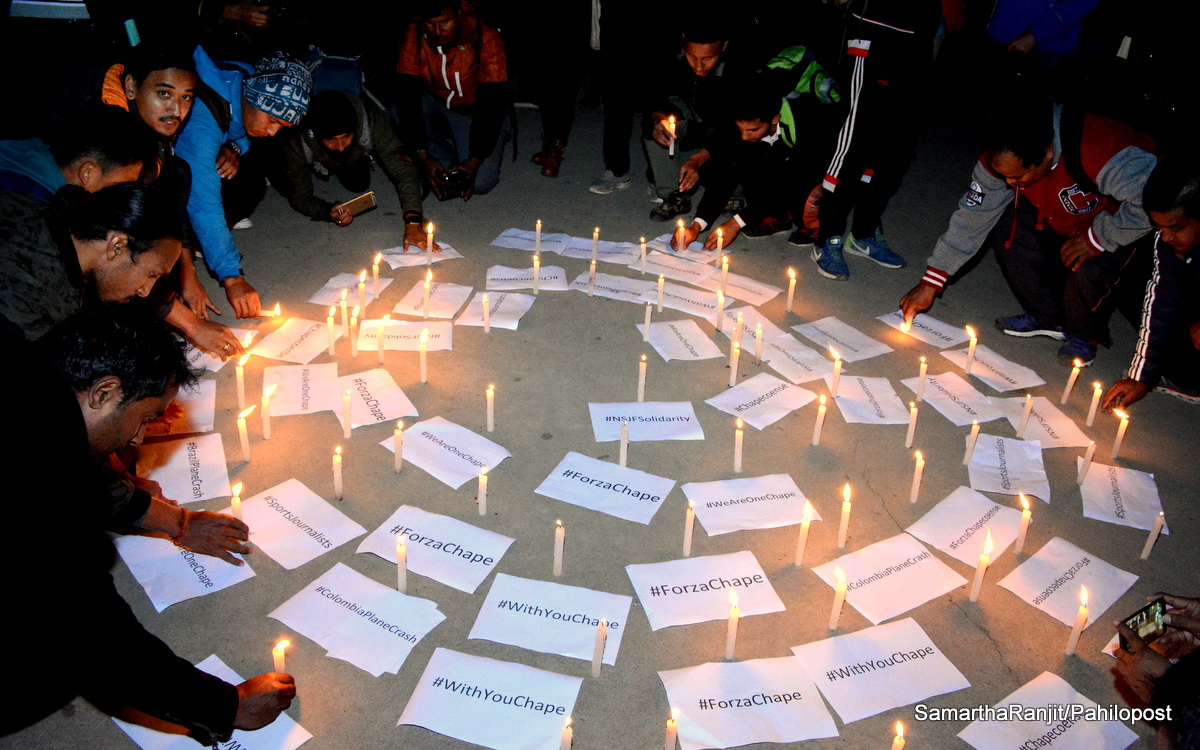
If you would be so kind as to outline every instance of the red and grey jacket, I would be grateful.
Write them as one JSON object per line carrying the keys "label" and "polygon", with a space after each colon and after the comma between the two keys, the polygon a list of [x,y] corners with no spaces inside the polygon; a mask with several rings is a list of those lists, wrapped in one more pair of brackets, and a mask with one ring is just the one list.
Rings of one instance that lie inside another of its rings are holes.
{"label": "red and grey jacket", "polygon": [[947,280],[976,254],[1010,202],[1027,201],[1038,210],[1038,226],[1065,236],[1086,228],[1090,242],[1100,251],[1111,252],[1150,232],[1150,222],[1141,205],[1142,188],[1157,162],[1150,139],[1121,123],[1094,115],[1085,115],[1080,140],[1080,160],[1087,177],[1096,184],[1096,192],[1089,192],[1069,171],[1063,157],[1060,134],[1061,106],[1054,109],[1054,164],[1045,178],[1028,187],[1014,190],[988,166],[992,154],[984,153],[976,163],[969,188],[950,220],[947,231],[938,240],[921,283],[942,290]]}
{"label": "red and grey jacket", "polygon": [[1182,340],[1187,340],[1190,326],[1200,320],[1200,256],[1200,249],[1195,249],[1181,257],[1175,252],[1174,248],[1156,236],[1154,245],[1155,253],[1153,273],[1147,283],[1138,338],[1127,377],[1153,387],[1158,384],[1163,374],[1162,367],[1167,349]]}

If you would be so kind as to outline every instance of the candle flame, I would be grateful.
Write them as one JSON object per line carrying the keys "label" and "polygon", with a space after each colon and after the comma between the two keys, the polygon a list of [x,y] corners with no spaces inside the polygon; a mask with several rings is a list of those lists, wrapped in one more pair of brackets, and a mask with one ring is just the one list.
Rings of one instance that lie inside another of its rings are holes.
{"label": "candle flame", "polygon": [[1080,602],[1082,607],[1086,607],[1088,604],[1088,594],[1086,586],[1080,586]]}
{"label": "candle flame", "polygon": [[428,223],[426,228],[427,234],[432,235],[434,232],[435,227],[434,223],[431,221]]}
{"label": "candle flame", "polygon": [[489,384],[488,388],[487,389],[488,392],[494,392],[495,388],[494,384]]}
{"label": "candle flame", "polygon": [[819,397],[819,401],[821,407],[826,405],[826,395],[822,393]]}
{"label": "candle flame", "polygon": [[279,640],[275,646],[275,649],[281,651],[291,646],[290,640],[284,639]]}
{"label": "candle flame", "polygon": [[540,263],[540,257],[537,253],[532,256],[533,263],[536,265]]}
{"label": "candle flame", "polygon": [[420,343],[424,344],[427,343],[429,335],[429,328],[424,328],[420,336]]}
{"label": "candle flame", "polygon": [[743,421],[741,418],[737,418],[736,421],[736,428],[740,431],[743,427]]}
{"label": "candle flame", "polygon": [[670,715],[671,716],[670,721],[677,721],[679,710],[676,708],[672,707]]}
{"label": "candle flame", "polygon": [[844,585],[846,582],[846,577],[844,571],[839,567],[835,567],[835,576],[839,585]]}
{"label": "candle flame", "polygon": [[334,451],[335,455],[339,456],[342,454],[342,450],[341,446],[336,446]]}
{"label": "candle flame", "polygon": [[240,496],[242,492],[243,487],[243,483],[239,482],[233,486],[231,491],[233,496]]}
{"label": "candle flame", "polygon": [[278,385],[271,385],[263,394],[263,398],[269,399],[273,396],[277,389]]}
{"label": "candle flame", "polygon": [[728,595],[727,597],[730,604],[731,608],[736,608],[738,605],[738,596],[735,590],[731,588],[728,591]]}
{"label": "candle flame", "polygon": [[896,733],[896,737],[900,739],[904,739],[904,731],[903,724],[899,721],[897,721],[895,727]]}
{"label": "candle flame", "polygon": [[597,235],[599,234],[600,230],[600,228],[599,227],[595,227],[594,230],[594,234]]}
{"label": "candle flame", "polygon": [[640,242],[641,244],[645,244],[646,240],[645,237],[640,237]]}
{"label": "candle flame", "polygon": [[915,455],[915,459],[918,461],[922,461],[923,459],[923,455],[921,451],[916,451],[914,455]]}
{"label": "candle flame", "polygon": [[480,469],[480,476],[482,477],[487,475],[488,471],[488,467],[483,465]]}
{"label": "candle flame", "polygon": [[690,500],[689,499],[688,504],[689,509],[693,509],[694,511],[694,501]]}
{"label": "candle flame", "polygon": [[536,219],[536,226],[540,228],[542,224],[542,220],[538,219],[537,221]]}
{"label": "candle flame", "polygon": [[826,344],[832,358],[836,361],[840,361],[841,359],[840,354],[837,349],[828,344]]}
{"label": "candle flame", "polygon": [[360,307],[356,305],[352,310],[351,315],[352,318],[358,318],[360,314]]}
{"label": "candle flame", "polygon": [[[719,238],[723,238],[723,228],[719,227],[717,229],[717,235]],[[728,265],[728,257],[724,256],[722,260],[723,265]]]}
{"label": "candle flame", "polygon": [[668,119],[670,124],[673,125],[676,123],[676,119],[674,115],[670,115]]}
{"label": "candle flame", "polygon": [[346,301],[348,294],[348,289],[344,288],[341,292],[340,297],[342,301]]}
{"label": "candle flame", "polygon": [[251,405],[239,413],[236,417],[240,420],[243,420],[247,417],[256,409],[257,405]]}
{"label": "candle flame", "polygon": [[379,265],[381,261],[383,256],[383,252],[378,252],[374,257],[373,261],[373,265]]}
{"label": "candle flame", "polygon": [[732,344],[734,353],[739,353],[741,348],[740,344],[736,342]]}
{"label": "candle flame", "polygon": [[1076,358],[1073,363],[1074,369],[1078,369],[1082,367],[1082,362],[1080,359]]}
{"label": "candle flame", "polygon": [[560,528],[562,527],[562,524],[561,519],[556,519],[556,526]]}
{"label": "candle flame", "polygon": [[1129,415],[1125,412],[1119,409],[1113,409],[1113,414],[1117,416],[1123,420],[1129,420]]}
{"label": "candle flame", "polygon": [[351,390],[347,388],[344,392],[344,398],[349,399],[351,395]]}
{"label": "candle flame", "polygon": [[335,315],[336,309],[336,305],[330,307],[328,313],[328,317],[333,318]]}
{"label": "candle flame", "polygon": [[925,356],[921,356],[920,358],[920,362],[923,364],[926,364],[926,358]]}
{"label": "candle flame", "polygon": [[983,555],[990,555],[994,548],[994,544],[991,533],[989,528],[987,532],[983,549]]}
{"label": "candle flame", "polygon": [[643,362],[646,362],[647,356],[648,355],[642,354],[640,359],[642,363]]}
{"label": "candle flame", "polygon": [[1102,385],[1100,381],[1093,381],[1093,386],[1096,391],[1100,391],[1102,387]]}
{"label": "candle flame", "polygon": [[397,420],[396,425],[396,429],[401,431],[403,430],[405,425],[404,424],[403,420]]}
{"label": "candle flame", "polygon": [[845,502],[849,503],[851,498],[851,488],[848,482],[843,487],[842,495]]}
{"label": "candle flame", "polygon": [[365,284],[365,281],[367,273],[366,269],[361,269],[359,276],[359,284]]}
{"label": "candle flame", "polygon": [[1030,505],[1027,497],[1023,493],[1019,494],[1019,499],[1022,506],[1023,510],[1030,510]]}
{"label": "candle flame", "polygon": [[964,327],[970,339],[976,339],[977,337],[975,330],[969,325]]}
{"label": "candle flame", "polygon": [[426,283],[430,283],[432,280],[432,269],[428,269],[425,278]]}
{"label": "candle flame", "polygon": [[917,406],[915,401],[910,401],[910,410],[916,410]]}
{"label": "candle flame", "polygon": [[249,358],[250,354],[245,354],[237,360],[237,367],[243,367],[247,362]]}
{"label": "candle flame", "polygon": [[280,303],[277,302],[274,308],[274,313],[276,317],[280,316],[281,314],[281,307]]}
{"label": "candle flame", "polygon": [[813,513],[813,508],[810,501],[806,499],[804,507],[804,511],[803,518],[807,521],[811,521]]}
{"label": "candle flame", "polygon": [[790,279],[796,279],[796,272],[794,268],[789,268],[788,271],[788,275]]}
{"label": "candle flame", "polygon": [[573,717],[568,716],[570,717],[567,717],[564,724],[564,728],[567,728],[571,726],[573,719]]}
{"label": "candle flame", "polygon": [[664,281],[665,280],[665,276],[662,274],[660,274],[659,277],[659,281],[660,283]]}
{"label": "candle flame", "polygon": [[681,230],[683,229],[684,223],[682,219],[678,219],[680,220],[677,220],[677,228]]}
{"label": "candle flame", "polygon": [[485,293],[482,298],[482,301],[485,305],[489,303],[489,296]]}
{"label": "candle flame", "polygon": [[391,320],[391,316],[389,312],[383,316],[382,320],[386,322]]}

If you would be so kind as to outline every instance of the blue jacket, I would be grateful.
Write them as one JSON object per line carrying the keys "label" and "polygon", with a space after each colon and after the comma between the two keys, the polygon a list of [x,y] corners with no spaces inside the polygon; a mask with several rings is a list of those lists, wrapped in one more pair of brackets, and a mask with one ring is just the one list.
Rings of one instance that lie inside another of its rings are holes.
{"label": "blue jacket", "polygon": [[998,0],[987,28],[988,34],[997,42],[1007,45],[1026,30],[1032,33],[1040,51],[1067,54],[1074,52],[1077,48],[1083,21],[1098,5],[1099,0]]}
{"label": "blue jacket", "polygon": [[59,188],[67,184],[47,145],[40,139],[18,140],[0,141],[0,191],[11,191],[27,193],[48,201]]}
{"label": "blue jacket", "polygon": [[217,154],[224,143],[233,141],[244,155],[251,147],[242,120],[242,82],[249,69],[246,65],[232,71],[218,67],[201,47],[196,47],[194,54],[197,73],[202,82],[212,88],[230,108],[229,128],[223,131],[207,106],[198,100],[176,142],[175,153],[190,165],[192,177],[191,190],[187,210],[208,267],[220,280],[242,275],[239,252],[225,221],[221,190],[221,179],[216,169]]}

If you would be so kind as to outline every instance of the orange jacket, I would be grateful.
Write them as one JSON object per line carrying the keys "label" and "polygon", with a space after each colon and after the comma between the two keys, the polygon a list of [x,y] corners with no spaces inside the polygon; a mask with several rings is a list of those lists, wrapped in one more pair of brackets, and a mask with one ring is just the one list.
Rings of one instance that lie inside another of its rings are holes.
{"label": "orange jacket", "polygon": [[396,70],[398,74],[415,76],[425,80],[428,91],[447,107],[452,109],[469,108],[476,103],[479,84],[507,82],[506,54],[499,32],[481,21],[467,1],[463,0],[459,13],[458,44],[444,47],[435,46],[424,36],[420,22],[410,23],[405,29],[400,45]]}

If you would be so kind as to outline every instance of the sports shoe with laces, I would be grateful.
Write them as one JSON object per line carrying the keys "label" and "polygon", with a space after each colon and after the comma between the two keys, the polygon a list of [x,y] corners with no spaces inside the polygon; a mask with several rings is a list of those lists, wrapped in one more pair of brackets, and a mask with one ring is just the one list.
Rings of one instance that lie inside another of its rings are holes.
{"label": "sports shoe with laces", "polygon": [[886,268],[897,269],[905,267],[907,263],[905,259],[891,250],[886,241],[881,227],[876,230],[874,237],[859,239],[854,236],[852,232],[846,235],[844,248],[846,252],[865,257]]}
{"label": "sports shoe with laces", "polygon": [[231,229],[236,230],[244,230],[253,228],[254,224],[252,220],[249,217],[241,219],[232,225]]}
{"label": "sports shoe with laces", "polygon": [[1032,314],[1025,313],[1018,315],[999,318],[995,320],[995,327],[1005,334],[1018,337],[1027,337],[1044,336],[1061,341],[1065,340],[1066,336],[1061,326],[1045,324]]}
{"label": "sports shoe with laces", "polygon": [[615,191],[628,188],[631,184],[630,174],[618,175],[613,174],[611,170],[607,170],[589,185],[589,192],[601,195],[605,195],[610,194]]}
{"label": "sports shoe with laces", "polygon": [[849,270],[843,256],[843,238],[839,236],[834,236],[827,239],[823,246],[819,249],[815,247],[812,250],[812,257],[818,268],[819,273],[828,278],[838,280],[844,280],[849,278]]}
{"label": "sports shoe with laces", "polygon": [[690,197],[680,192],[673,192],[659,205],[652,209],[649,213],[650,218],[657,221],[670,221],[676,217],[690,212],[692,207]]}
{"label": "sports shoe with laces", "polygon": [[805,228],[801,227],[792,232],[789,236],[788,241],[789,244],[796,247],[812,247],[815,243],[815,236]]}
{"label": "sports shoe with laces", "polygon": [[1057,353],[1057,359],[1060,365],[1067,366],[1074,366],[1075,360],[1079,361],[1081,367],[1091,366],[1096,356],[1097,350],[1097,344],[1070,335]]}

